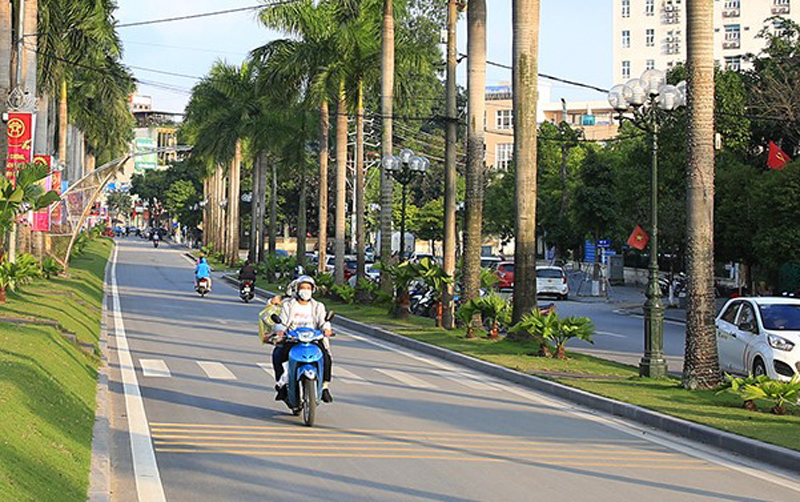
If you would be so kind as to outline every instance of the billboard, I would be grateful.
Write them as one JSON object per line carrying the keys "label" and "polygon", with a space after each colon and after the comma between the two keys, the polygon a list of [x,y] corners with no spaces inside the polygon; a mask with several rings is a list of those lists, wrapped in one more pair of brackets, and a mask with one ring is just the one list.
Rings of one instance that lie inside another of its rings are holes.
{"label": "billboard", "polygon": [[135,152],[137,155],[134,160],[135,164],[135,170],[138,172],[154,169],[157,167],[158,159],[156,151],[157,146],[155,138],[135,138]]}

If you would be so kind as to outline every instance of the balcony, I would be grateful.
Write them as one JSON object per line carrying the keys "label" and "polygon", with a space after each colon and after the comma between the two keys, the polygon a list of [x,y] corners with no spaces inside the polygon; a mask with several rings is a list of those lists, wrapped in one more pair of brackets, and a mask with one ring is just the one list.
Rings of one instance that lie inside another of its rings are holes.
{"label": "balcony", "polygon": [[740,10],[738,9],[727,9],[723,10],[722,14],[724,18],[735,18],[740,16]]}
{"label": "balcony", "polygon": [[737,49],[741,47],[741,41],[738,39],[733,39],[729,40],[725,40],[723,43],[723,49]]}
{"label": "balcony", "polygon": [[773,15],[778,15],[789,14],[790,12],[790,6],[788,5],[774,5],[771,10],[771,11]]}

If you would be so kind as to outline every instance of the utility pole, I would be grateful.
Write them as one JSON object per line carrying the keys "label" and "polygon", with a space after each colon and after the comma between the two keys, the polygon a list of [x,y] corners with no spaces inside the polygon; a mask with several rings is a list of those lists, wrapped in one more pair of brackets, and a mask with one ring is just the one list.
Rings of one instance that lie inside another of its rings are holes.
{"label": "utility pole", "polygon": [[[18,9],[16,51],[16,66],[15,81],[12,87],[18,89],[21,93],[24,87],[23,74],[24,29],[25,23],[25,0],[19,0]],[[8,261],[16,261],[17,243],[17,224],[12,222],[8,238]],[[2,153],[3,157],[7,157],[7,145],[5,149]],[[1,173],[5,177],[5,172]]]}
{"label": "utility pole", "polygon": [[[395,33],[393,7],[393,0],[384,0],[384,8],[382,30],[381,86],[382,92],[381,102],[382,114],[382,159],[393,155],[393,125],[392,121],[395,62]],[[382,165],[380,178],[381,194],[380,229],[381,233],[380,251],[382,264],[387,265],[391,263],[392,247],[392,190],[393,186],[391,174]],[[387,273],[381,273],[380,278],[381,290],[388,292],[392,290],[391,279]]]}
{"label": "utility pole", "polygon": [[[444,217],[444,271],[451,278],[455,278],[456,254],[456,193],[457,172],[456,168],[457,156],[457,89],[456,82],[457,60],[457,25],[458,11],[457,0],[448,0],[447,35],[447,62],[446,85],[447,120],[445,162]],[[444,329],[455,329],[454,282],[446,285],[442,300],[442,321]]]}

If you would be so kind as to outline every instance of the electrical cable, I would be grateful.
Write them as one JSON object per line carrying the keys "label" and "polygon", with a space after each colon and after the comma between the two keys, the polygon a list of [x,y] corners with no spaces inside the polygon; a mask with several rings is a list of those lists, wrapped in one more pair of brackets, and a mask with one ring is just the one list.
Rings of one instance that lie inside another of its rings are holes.
{"label": "electrical cable", "polygon": [[272,3],[255,5],[247,7],[200,13],[174,17],[149,20],[120,24],[115,27],[120,28],[124,28],[141,26],[165,23],[179,21],[216,16],[234,13],[250,11],[271,7],[294,3],[301,0],[280,0]]}

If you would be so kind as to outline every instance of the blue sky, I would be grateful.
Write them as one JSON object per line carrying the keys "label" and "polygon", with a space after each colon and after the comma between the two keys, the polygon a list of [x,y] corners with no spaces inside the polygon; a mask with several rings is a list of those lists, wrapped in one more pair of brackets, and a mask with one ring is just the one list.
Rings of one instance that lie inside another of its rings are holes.
{"label": "blue sky", "polygon": [[[261,27],[251,11],[220,16],[138,27],[119,28],[125,49],[124,61],[129,65],[201,77],[218,58],[233,63],[241,63],[250,49],[280,36]],[[542,0],[540,47],[540,72],[601,86],[610,86],[612,78],[612,0]],[[257,0],[119,0],[117,18],[121,24],[146,20],[255,5]],[[133,68],[136,78],[153,84],[140,86],[140,93],[152,96],[157,110],[182,111],[189,97],[189,91],[195,80],[151,72]],[[509,64],[511,60],[511,0],[487,0],[488,8],[488,60]],[[551,98],[603,100],[604,95],[554,83]],[[487,84],[492,85],[510,81],[511,71],[490,67],[487,71]],[[459,44],[461,52],[466,52],[466,21],[462,18],[459,28]],[[463,62],[459,69],[459,82],[465,84],[467,66]]]}

